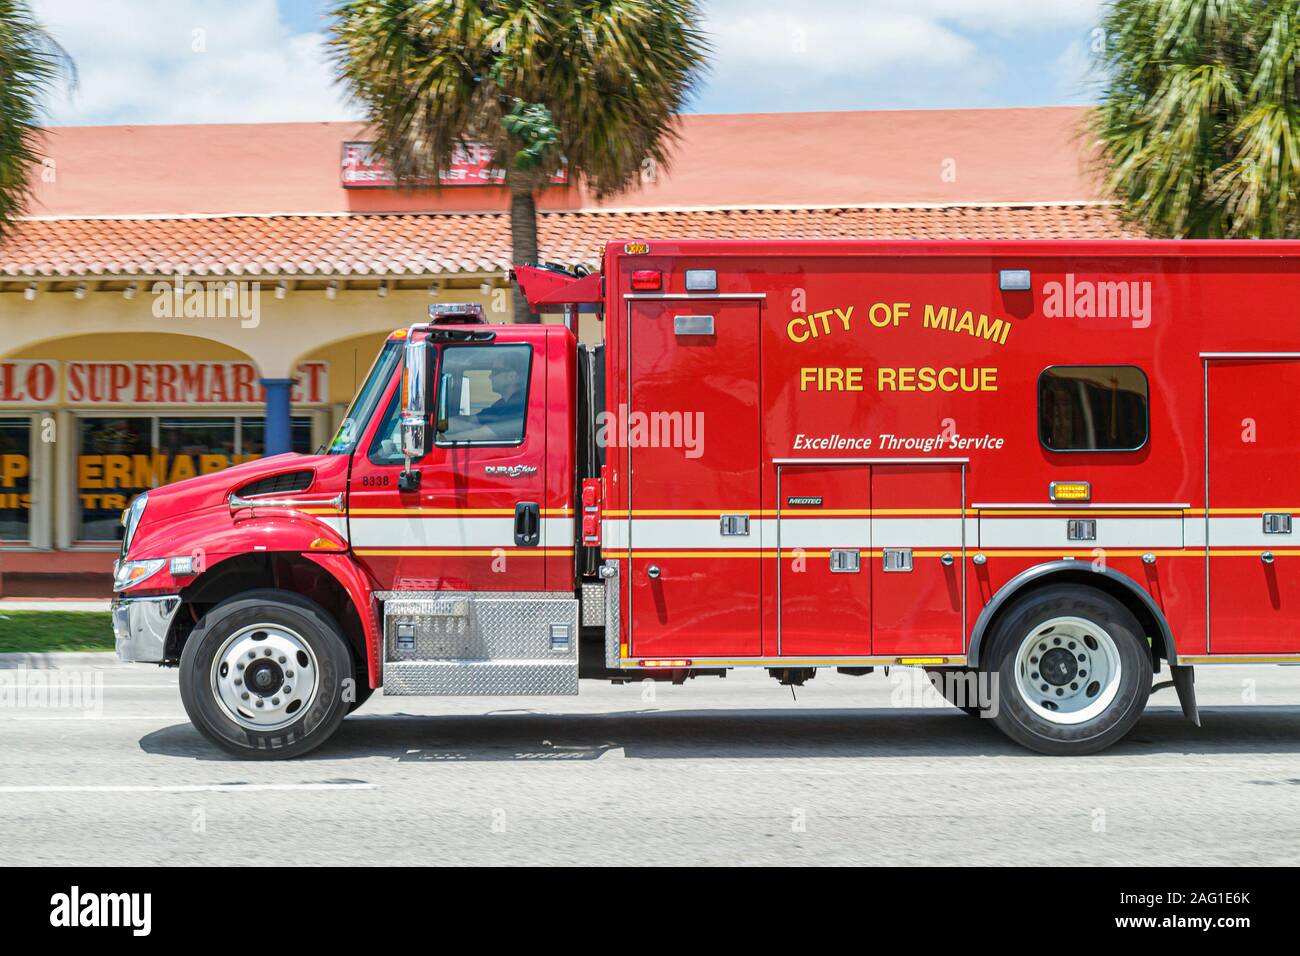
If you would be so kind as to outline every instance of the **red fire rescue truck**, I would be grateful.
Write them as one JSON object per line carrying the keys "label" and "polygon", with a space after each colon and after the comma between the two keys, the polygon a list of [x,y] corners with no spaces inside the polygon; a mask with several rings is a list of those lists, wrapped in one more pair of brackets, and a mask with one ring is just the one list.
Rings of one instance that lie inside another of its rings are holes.
{"label": "red fire rescue truck", "polygon": [[[749,667],[798,685],[828,666],[858,676],[889,665],[927,668],[955,702],[1039,752],[1095,752],[1126,735],[1163,671],[1195,721],[1194,665],[1300,662],[1300,442],[1295,434],[1300,383],[1300,244],[1255,242],[692,242],[610,243],[599,274],[521,267],[515,275],[536,311],[567,313],[565,324],[491,325],[445,312],[390,335],[330,447],[315,455],[279,455],[142,493],[128,508],[113,607],[119,657],[180,666],[182,698],[195,726],[222,748],[251,757],[296,756],[318,745],[377,686],[390,695],[576,695],[580,679],[677,681]],[[579,346],[570,320],[587,311],[604,318],[604,346]],[[961,681],[984,691],[959,700]]]}

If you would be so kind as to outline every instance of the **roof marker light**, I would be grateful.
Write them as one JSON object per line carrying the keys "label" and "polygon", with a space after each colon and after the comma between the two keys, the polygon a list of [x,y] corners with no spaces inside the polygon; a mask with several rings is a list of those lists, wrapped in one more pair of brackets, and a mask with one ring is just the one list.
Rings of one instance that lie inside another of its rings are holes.
{"label": "roof marker light", "polygon": [[1031,275],[1030,270],[1008,270],[999,271],[999,287],[1001,291],[1031,291]]}
{"label": "roof marker light", "polygon": [[697,269],[699,270],[687,270],[685,274],[685,287],[687,291],[717,291],[717,275],[716,270]]}

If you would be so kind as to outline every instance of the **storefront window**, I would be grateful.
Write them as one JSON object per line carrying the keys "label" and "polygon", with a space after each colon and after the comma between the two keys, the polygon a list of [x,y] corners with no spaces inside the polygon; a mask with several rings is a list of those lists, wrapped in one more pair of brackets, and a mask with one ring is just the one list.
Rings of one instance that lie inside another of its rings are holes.
{"label": "storefront window", "polygon": [[[265,443],[265,418],[242,417],[241,422],[241,432],[242,436],[241,451],[244,460],[260,456],[264,453]],[[315,451],[312,441],[312,421],[310,417],[296,416],[291,419],[291,445],[294,452],[309,453]]]}
{"label": "storefront window", "polygon": [[[220,470],[262,456],[265,438],[265,419],[260,416],[200,416],[81,417],[77,477],[80,509],[79,542],[108,542],[121,540],[120,514],[133,497],[149,488]],[[292,450],[305,453],[312,452],[312,417],[296,415],[291,421]]]}
{"label": "storefront window", "polygon": [[80,509],[79,539],[87,541],[118,541],[122,532],[120,521],[121,512],[136,494],[157,483],[152,476],[157,463],[152,453],[152,435],[155,418],[142,417],[88,417],[80,420],[79,452],[76,471]]}
{"label": "storefront window", "polygon": [[31,418],[0,418],[0,541],[25,543],[30,541],[31,437],[32,433]]}

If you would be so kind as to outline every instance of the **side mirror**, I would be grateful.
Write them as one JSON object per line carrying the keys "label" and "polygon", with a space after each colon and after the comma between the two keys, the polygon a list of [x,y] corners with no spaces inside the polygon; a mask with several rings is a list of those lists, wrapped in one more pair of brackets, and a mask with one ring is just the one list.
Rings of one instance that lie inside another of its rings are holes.
{"label": "side mirror", "polygon": [[428,357],[428,344],[424,341],[409,341],[405,344],[401,406],[401,437],[402,449],[409,470],[411,459],[421,458],[425,454],[427,442],[428,406],[427,381]]}
{"label": "side mirror", "polygon": [[452,387],[452,376],[448,374],[442,374],[438,394],[435,428],[436,434],[443,434],[449,429],[449,413],[450,395]]}

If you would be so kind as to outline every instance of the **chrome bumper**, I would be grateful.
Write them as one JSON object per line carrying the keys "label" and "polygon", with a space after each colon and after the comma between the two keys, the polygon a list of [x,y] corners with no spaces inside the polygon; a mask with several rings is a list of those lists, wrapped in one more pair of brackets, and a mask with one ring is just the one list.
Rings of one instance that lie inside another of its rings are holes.
{"label": "chrome bumper", "polygon": [[124,662],[158,663],[165,660],[165,644],[171,623],[181,603],[179,596],[169,596],[113,599],[111,607],[117,657]]}

